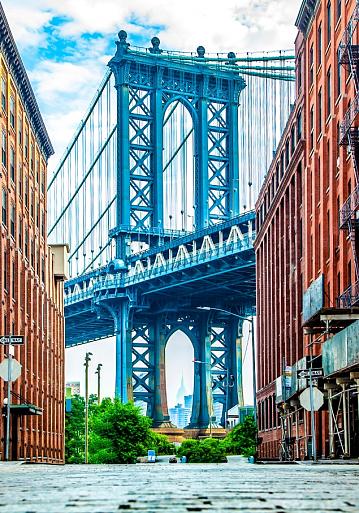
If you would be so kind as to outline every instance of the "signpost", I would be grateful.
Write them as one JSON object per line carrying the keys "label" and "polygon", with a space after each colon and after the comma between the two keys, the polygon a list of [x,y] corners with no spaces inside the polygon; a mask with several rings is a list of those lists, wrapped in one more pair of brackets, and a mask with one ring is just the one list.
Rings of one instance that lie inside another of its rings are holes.
{"label": "signpost", "polygon": [[[323,406],[324,402],[324,397],[322,392],[317,388],[313,387],[312,393],[313,405],[313,411],[317,411]],[[307,411],[311,411],[311,396],[310,387],[308,387],[300,394],[299,398],[301,406]]]}
{"label": "signpost", "polygon": [[322,368],[315,368],[311,369],[307,369],[297,370],[297,378],[300,379],[309,379],[311,373],[312,378],[316,378],[323,377],[324,373]]}
{"label": "signpost", "polygon": [[24,345],[24,337],[20,336],[13,336],[15,337],[9,336],[4,336],[0,338],[0,343],[8,347],[7,356],[7,362],[5,359],[0,365],[0,377],[5,381],[7,381],[7,405],[6,412],[7,410],[6,419],[6,437],[5,460],[9,461],[10,435],[10,424],[11,402],[11,383],[19,378],[21,374],[21,364],[17,360],[13,358],[14,354],[14,349],[13,345]]}
{"label": "signpost", "polygon": [[4,345],[24,345],[24,337],[22,336],[13,336],[15,337],[9,336],[4,336],[0,338],[0,343]]}

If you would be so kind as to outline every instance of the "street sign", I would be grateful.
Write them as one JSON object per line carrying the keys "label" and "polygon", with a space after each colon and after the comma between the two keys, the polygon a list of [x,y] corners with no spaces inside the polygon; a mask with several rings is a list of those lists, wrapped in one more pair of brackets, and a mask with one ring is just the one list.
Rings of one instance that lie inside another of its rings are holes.
{"label": "street sign", "polygon": [[0,339],[0,343],[4,345],[9,345],[11,340],[11,345],[24,345],[24,337],[22,336],[10,336],[12,337],[6,336],[2,336]]}
{"label": "street sign", "polygon": [[[317,411],[323,406],[324,402],[324,396],[322,392],[316,387],[313,387],[312,391],[313,393],[313,411]],[[299,397],[300,403],[303,408],[308,411],[311,411],[310,390],[310,386],[301,393]]]}
{"label": "street sign", "polygon": [[154,450],[148,450],[148,462],[151,463],[155,463],[156,461],[156,454]]}
{"label": "street sign", "polygon": [[[297,370],[297,378],[300,379],[309,379],[310,377],[310,369],[303,369],[301,370]],[[324,374],[323,369],[324,368],[315,368],[311,369],[312,378],[324,377],[323,376]]]}
{"label": "street sign", "polygon": [[0,363],[0,377],[5,381],[11,381],[9,382],[15,381],[20,377],[21,373],[22,366],[21,365],[16,359],[12,358],[11,357],[10,366],[10,374],[9,371],[9,363],[8,359],[4,360]]}

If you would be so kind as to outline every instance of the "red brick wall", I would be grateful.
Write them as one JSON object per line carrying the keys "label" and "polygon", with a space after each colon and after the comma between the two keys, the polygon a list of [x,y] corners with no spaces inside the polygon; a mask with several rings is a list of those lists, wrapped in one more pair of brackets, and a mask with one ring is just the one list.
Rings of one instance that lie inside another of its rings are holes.
{"label": "red brick wall", "polygon": [[305,133],[304,102],[304,76],[305,57],[303,53],[302,39],[299,35],[296,42],[297,99],[262,188],[256,205],[257,217],[257,238],[255,244],[257,267],[257,373],[259,437],[263,440],[258,450],[262,458],[277,458],[281,434],[279,418],[275,402],[275,381],[282,373],[283,365],[292,365],[303,356],[303,340],[301,327],[302,283],[302,261],[303,257],[302,238],[302,220],[303,202],[302,186],[305,167],[305,145],[303,137]]}
{"label": "red brick wall", "polygon": [[[54,280],[52,269],[52,255],[47,246],[46,233],[46,159],[41,150],[38,137],[33,131],[23,100],[18,93],[14,79],[8,71],[9,67],[1,55],[0,72],[6,83],[6,109],[0,108],[0,134],[7,133],[6,165],[0,161],[0,204],[2,208],[2,193],[6,190],[6,223],[0,210],[0,335],[9,334],[24,335],[26,343],[24,347],[15,348],[15,357],[22,363],[22,376],[13,385],[13,391],[22,397],[22,401],[30,402],[43,409],[43,416],[19,417],[17,449],[13,443],[12,454],[18,458],[56,462],[62,462],[64,454],[64,333],[62,284]],[[5,416],[0,419],[0,453],[4,457]],[[0,378],[0,404],[3,405],[7,386]],[[10,97],[15,100],[15,121],[12,127],[10,112]],[[11,171],[11,148],[15,148],[14,177]],[[15,210],[13,234],[11,218],[12,206]],[[4,359],[4,350],[0,347],[0,360]],[[12,402],[21,402],[14,397]],[[20,136],[21,122],[23,128]]]}

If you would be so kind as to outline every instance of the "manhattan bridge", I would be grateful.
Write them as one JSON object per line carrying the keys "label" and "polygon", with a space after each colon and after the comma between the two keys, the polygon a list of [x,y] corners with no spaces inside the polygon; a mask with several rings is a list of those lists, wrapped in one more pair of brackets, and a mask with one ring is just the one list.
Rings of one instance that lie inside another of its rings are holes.
{"label": "manhattan bridge", "polygon": [[[116,394],[122,401],[135,400],[146,404],[146,410],[156,427],[170,426],[166,393],[165,353],[167,341],[178,330],[188,336],[193,346],[195,360],[204,364],[194,365],[193,408],[189,427],[202,429],[209,426],[214,402],[222,403],[223,409],[242,403],[242,355],[243,321],[224,312],[228,311],[246,317],[255,315],[255,218],[253,204],[260,182],[270,162],[290,111],[294,85],[294,57],[288,52],[253,54],[209,54],[199,45],[195,54],[161,50],[159,38],[153,37],[150,48],[131,47],[126,32],[120,30],[116,53],[108,65],[108,70],[86,114],[49,182],[49,241],[69,243],[69,266],[70,278],[65,284],[66,347],[116,336]],[[223,375],[231,376],[233,387],[223,382]]]}

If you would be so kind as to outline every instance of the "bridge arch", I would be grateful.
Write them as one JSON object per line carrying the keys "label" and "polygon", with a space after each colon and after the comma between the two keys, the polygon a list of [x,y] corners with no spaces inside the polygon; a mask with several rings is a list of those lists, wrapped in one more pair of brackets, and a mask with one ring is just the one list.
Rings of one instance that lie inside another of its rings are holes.
{"label": "bridge arch", "polygon": [[165,343],[165,387],[169,410],[168,410],[170,418],[173,424],[180,428],[185,427],[190,424],[192,413],[194,389],[194,359],[195,341],[190,329],[183,327],[174,327],[168,332]]}
{"label": "bridge arch", "polygon": [[195,190],[196,178],[195,174],[196,140],[197,114],[191,102],[185,98],[175,95],[166,102],[163,108],[163,218],[164,228],[179,231],[193,231],[195,223],[195,214],[196,194]]}

